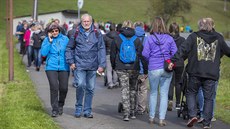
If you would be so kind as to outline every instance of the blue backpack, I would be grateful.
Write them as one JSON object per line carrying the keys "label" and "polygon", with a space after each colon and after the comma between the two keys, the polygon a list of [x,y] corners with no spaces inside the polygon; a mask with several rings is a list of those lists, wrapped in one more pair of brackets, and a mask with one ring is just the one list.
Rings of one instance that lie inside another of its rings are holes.
{"label": "blue backpack", "polygon": [[135,62],[136,58],[136,50],[134,42],[137,37],[137,36],[134,35],[134,36],[129,39],[127,39],[124,35],[120,34],[119,35],[122,40],[122,44],[121,42],[119,57],[120,55],[120,60],[124,63],[126,64]]}

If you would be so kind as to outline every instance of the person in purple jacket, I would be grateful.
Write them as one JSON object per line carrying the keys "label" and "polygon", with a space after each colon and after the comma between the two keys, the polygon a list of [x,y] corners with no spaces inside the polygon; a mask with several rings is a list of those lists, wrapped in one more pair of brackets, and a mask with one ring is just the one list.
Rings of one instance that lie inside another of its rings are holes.
{"label": "person in purple jacket", "polygon": [[[151,35],[147,37],[147,39],[145,43],[144,44],[144,48],[142,52],[142,54],[146,59],[148,62],[148,72],[150,88],[149,111],[150,109],[149,116],[149,121],[151,125],[152,123],[153,125],[155,116],[157,101],[158,91],[160,92],[160,96],[159,115],[159,124],[160,126],[164,126],[166,125],[165,118],[167,109],[168,99],[168,93],[170,84],[172,77],[172,72],[166,72],[164,69],[164,60],[170,59],[176,52],[177,50],[176,44],[173,39],[168,33],[166,27],[162,18],[160,17],[156,17],[152,23],[152,27],[150,33]],[[157,89],[159,88],[160,90]]]}

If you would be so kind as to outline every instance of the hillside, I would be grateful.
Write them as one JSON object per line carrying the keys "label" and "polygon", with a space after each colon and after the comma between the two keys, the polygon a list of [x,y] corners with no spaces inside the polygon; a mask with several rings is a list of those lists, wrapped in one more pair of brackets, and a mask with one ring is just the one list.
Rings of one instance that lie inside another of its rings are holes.
{"label": "hillside", "polygon": [[[149,0],[85,0],[82,10],[88,11],[93,16],[96,21],[106,21],[110,20],[118,23],[123,21],[129,19],[133,21],[141,20],[149,23],[149,19],[146,14],[148,10]],[[227,5],[228,11],[224,13],[223,9],[224,5],[223,0],[190,0],[192,4],[192,8],[190,12],[186,14],[177,14],[180,16],[184,16],[187,22],[183,25],[191,25],[193,30],[197,30],[197,20],[202,17],[212,17],[215,21],[216,27],[215,27],[218,32],[223,32],[230,31],[230,0]],[[230,100],[229,102],[230,94],[230,72],[229,74],[230,58],[223,57],[221,65],[221,76],[218,89],[217,98],[216,117],[220,118],[226,122],[230,123]],[[2,82],[7,82],[8,76],[8,56],[7,50],[5,44],[5,36],[6,38],[5,30],[6,26],[5,22],[6,6],[6,0],[0,0],[0,45],[0,95],[7,96],[3,93],[10,91],[7,91],[9,87],[5,86]],[[77,9],[77,0],[38,0],[38,12],[41,13],[60,10],[69,9]],[[16,85],[27,86],[29,85],[32,91],[34,91],[34,88],[32,82],[26,82],[31,79],[24,73],[25,69],[20,60],[21,58],[15,50],[15,81]],[[20,16],[25,15],[32,14],[33,0],[14,0],[14,16]],[[15,87],[11,87],[12,96],[15,95],[14,92],[19,90]],[[182,24],[181,18],[178,17],[172,20]],[[21,120],[21,116],[17,116],[17,120]],[[46,121],[42,118],[38,119],[46,123]],[[40,103],[38,97],[35,103]],[[33,124],[33,119],[27,122]],[[19,95],[17,99],[23,97],[23,95]],[[15,119],[12,118],[12,122],[17,123],[17,121],[13,121]],[[35,114],[36,118],[41,115]],[[0,101],[0,110],[1,108],[1,99]],[[39,104],[39,109],[41,108],[41,104]],[[6,115],[13,118],[14,116]],[[31,92],[35,97],[35,93]],[[14,107],[14,102],[11,107]],[[25,81],[26,76],[28,80]],[[27,100],[22,99],[23,102]],[[5,89],[2,89],[3,85]],[[9,97],[7,100],[11,100]],[[3,110],[9,110],[8,108]],[[44,115],[41,111],[40,113]],[[50,123],[48,120],[47,123]]]}
{"label": "hillside", "polygon": [[[91,15],[92,14],[96,21],[104,21],[104,22],[109,20],[113,21],[117,23],[129,19],[133,21],[140,20],[147,22],[149,22],[148,16],[146,15],[149,7],[149,0],[131,0],[133,1],[127,0],[84,0],[84,5],[82,10],[88,11]],[[190,12],[186,14],[178,14],[178,16],[184,16],[187,22],[183,25],[191,25],[195,31],[197,27],[197,20],[202,17],[211,17],[215,20],[216,26],[217,31],[221,31],[222,32],[230,30],[230,2],[228,1],[227,5],[228,11],[224,13],[223,9],[224,5],[223,0],[190,0],[191,4],[192,4],[192,8]],[[60,1],[56,0],[49,0],[49,2],[46,0],[38,0],[38,11],[39,13],[43,12],[47,12],[66,9],[77,9],[77,0]],[[14,0],[14,16],[18,16],[32,14],[33,0]],[[5,16],[5,0],[1,0],[1,13],[4,14],[0,16]],[[181,23],[181,18],[178,17],[173,20]]]}

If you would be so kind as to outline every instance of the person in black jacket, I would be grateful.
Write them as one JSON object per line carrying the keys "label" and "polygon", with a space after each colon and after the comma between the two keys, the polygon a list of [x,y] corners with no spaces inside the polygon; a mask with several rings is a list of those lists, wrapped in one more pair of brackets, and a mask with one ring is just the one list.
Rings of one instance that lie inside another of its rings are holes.
{"label": "person in black jacket", "polygon": [[35,63],[36,71],[39,71],[40,69],[42,56],[41,58],[41,51],[40,53],[42,43],[46,36],[45,32],[43,31],[41,25],[37,24],[35,27],[36,29],[32,36],[32,38],[34,42],[33,46],[34,50],[33,53],[34,51],[34,59]]}
{"label": "person in black jacket", "polygon": [[[168,111],[172,111],[173,104],[174,88],[175,86],[176,100],[176,109],[179,109],[180,107],[181,90],[181,86],[179,84],[184,68],[184,61],[182,57],[180,60],[176,62],[176,66],[173,72],[173,76],[169,90],[168,97]],[[177,48],[179,48],[181,44],[185,41],[185,38],[180,36],[179,31],[179,25],[176,23],[171,23],[169,27],[169,32],[170,34],[173,38],[176,44]]]}
{"label": "person in black jacket", "polygon": [[[201,85],[203,91],[204,97],[204,104],[203,115],[204,119],[202,122],[205,129],[211,128],[211,124],[213,105],[213,101],[215,93],[215,85],[217,80],[218,82],[219,76],[220,66],[221,60],[220,60],[223,55],[230,57],[230,49],[224,40],[223,36],[216,32],[213,28],[213,23],[205,18],[201,18],[198,22],[199,31],[191,34],[188,37],[182,44],[177,52],[171,60],[175,62],[181,59],[188,59],[188,62],[186,72],[188,73],[189,77],[187,91],[186,99],[188,106],[188,111],[190,119],[187,124],[188,127],[192,127],[198,120],[197,117],[197,113],[196,98],[198,91]],[[170,63],[169,68],[172,69],[174,63]]]}
{"label": "person in black jacket", "polygon": [[124,111],[124,115],[123,120],[125,121],[129,121],[129,115],[131,119],[136,119],[135,115],[136,105],[135,106],[136,101],[137,81],[137,80],[139,73],[140,68],[139,63],[140,65],[140,59],[142,59],[144,63],[143,62],[144,68],[144,73],[147,77],[147,64],[143,59],[143,58],[141,54],[143,47],[141,42],[137,37],[134,41],[134,43],[136,51],[136,58],[135,62],[131,63],[125,63],[121,61],[119,53],[120,53],[120,49],[122,42],[121,35],[128,39],[133,38],[134,35],[135,37],[135,31],[133,28],[132,22],[128,20],[129,21],[124,21],[124,22],[120,31],[120,35],[116,38],[115,39],[111,46],[110,57],[111,62],[112,66],[113,69],[116,70],[117,74],[118,75],[121,87],[122,103]]}
{"label": "person in black jacket", "polygon": [[109,28],[110,29],[110,33],[109,31],[105,36],[104,34],[104,39],[106,50],[106,78],[107,82],[106,80],[107,84],[106,84],[108,87],[108,89],[111,89],[119,85],[118,80],[117,74],[116,73],[112,68],[110,60],[110,51],[111,45],[113,41],[117,36],[118,38],[118,34],[115,30],[115,24],[111,24]]}

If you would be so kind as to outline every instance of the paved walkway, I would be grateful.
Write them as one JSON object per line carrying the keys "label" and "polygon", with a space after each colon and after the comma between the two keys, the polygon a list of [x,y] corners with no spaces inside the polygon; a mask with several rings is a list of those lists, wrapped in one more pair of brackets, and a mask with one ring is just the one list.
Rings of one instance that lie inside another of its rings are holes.
{"label": "paved walkway", "polygon": [[[70,75],[69,87],[68,96],[67,94],[66,102],[63,115],[53,119],[64,129],[153,129],[151,128],[160,129],[164,128],[167,129],[182,129],[186,128],[186,121],[181,118],[178,118],[175,110],[168,112],[166,118],[167,126],[163,127],[159,127],[158,125],[150,125],[148,122],[148,115],[146,114],[141,116],[137,116],[137,119],[126,122],[122,120],[123,115],[120,113],[118,113],[118,102],[121,100],[120,95],[120,89],[114,89],[110,90],[103,86],[103,78],[98,76],[96,87],[95,94],[93,102],[93,113],[94,117],[93,119],[79,118],[75,118],[73,114],[75,109],[75,88],[71,86],[72,78]],[[45,73],[43,67],[42,67],[40,72],[35,71],[35,67],[28,68],[30,76],[35,85],[38,95],[41,99],[48,114],[52,113],[51,112],[50,100],[49,87],[48,81]],[[215,122],[213,122],[212,127],[215,129],[229,129],[230,125],[225,124],[218,120]],[[202,126],[198,124],[191,129],[200,129]],[[26,57],[23,58],[26,60]]]}

